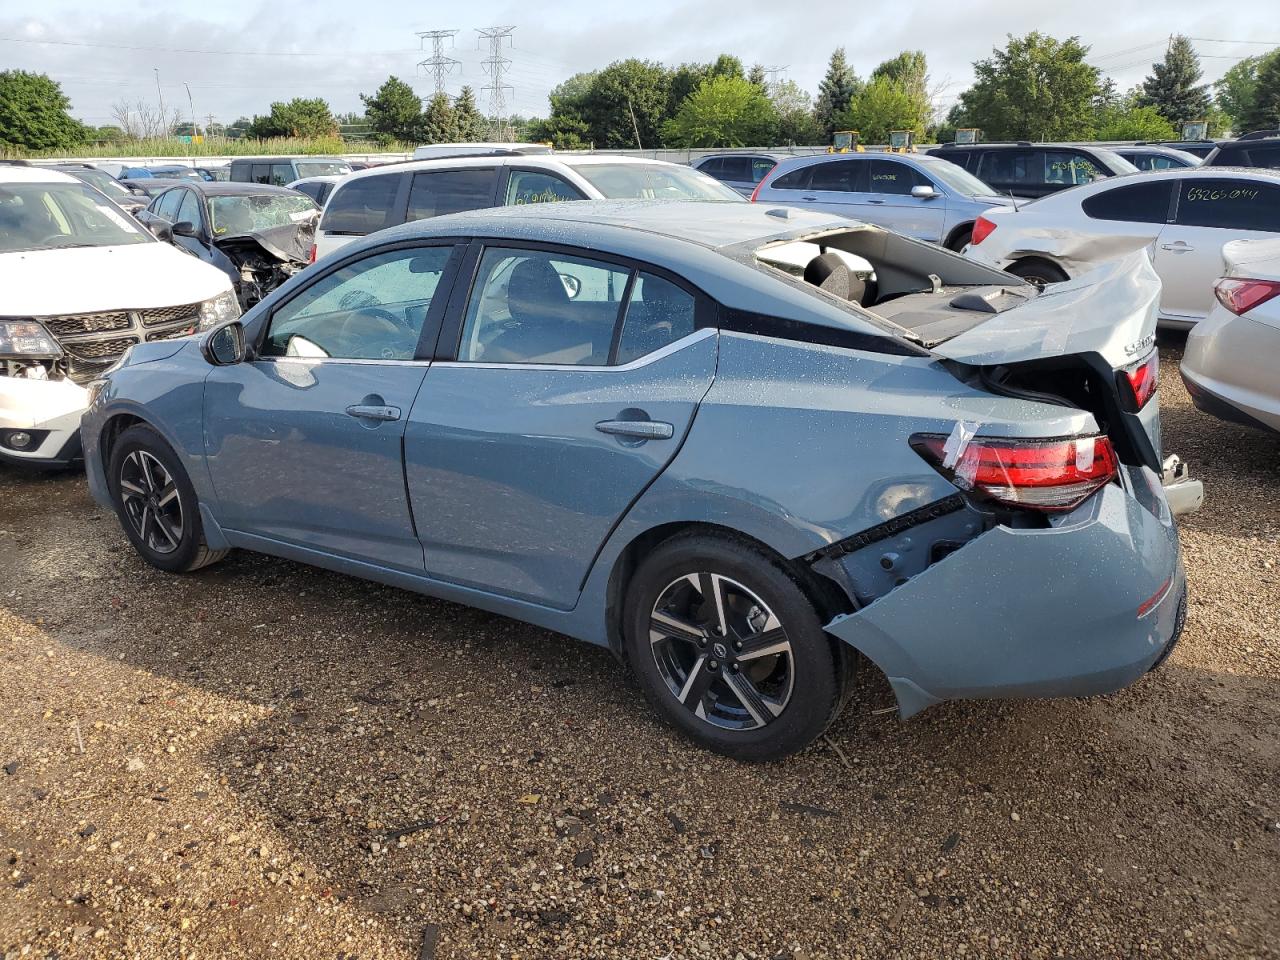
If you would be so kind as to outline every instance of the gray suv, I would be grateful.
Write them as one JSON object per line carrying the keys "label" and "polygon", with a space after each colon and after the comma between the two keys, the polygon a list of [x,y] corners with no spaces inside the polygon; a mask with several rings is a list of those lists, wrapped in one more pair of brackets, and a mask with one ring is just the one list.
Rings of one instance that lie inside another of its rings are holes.
{"label": "gray suv", "polygon": [[722,182],[748,198],[760,182],[773,170],[776,164],[790,155],[784,154],[758,153],[709,154],[691,162],[692,167]]}
{"label": "gray suv", "polygon": [[951,162],[924,155],[863,153],[798,157],[781,161],[760,185],[752,201],[820,210],[883,226],[897,232],[959,251],[969,243],[974,222],[986,208],[1011,205],[1010,198],[998,196],[993,189]]}

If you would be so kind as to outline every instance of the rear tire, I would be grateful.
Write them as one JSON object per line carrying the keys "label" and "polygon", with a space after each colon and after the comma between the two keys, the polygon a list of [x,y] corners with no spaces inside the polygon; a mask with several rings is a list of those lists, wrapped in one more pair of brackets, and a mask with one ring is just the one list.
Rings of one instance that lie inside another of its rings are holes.
{"label": "rear tire", "polygon": [[1009,266],[1005,271],[1042,287],[1049,284],[1067,281],[1070,277],[1059,267],[1050,261],[1038,258],[1025,258]]}
{"label": "rear tire", "polygon": [[169,572],[189,572],[216,562],[226,555],[227,550],[211,550],[204,541],[197,497],[187,473],[178,457],[160,435],[150,426],[140,424],[123,431],[113,446],[107,470],[107,481],[122,527],[139,555],[151,565]]}
{"label": "rear tire", "polygon": [[970,243],[973,230],[971,225],[956,231],[948,240],[946,244],[947,249],[959,253]]}
{"label": "rear tire", "polygon": [[667,720],[700,745],[738,760],[759,761],[781,758],[804,748],[823,733],[845,702],[850,672],[825,633],[815,608],[800,586],[777,561],[749,542],[692,533],[667,540],[642,561],[628,586],[624,608],[624,649],[647,699]]}

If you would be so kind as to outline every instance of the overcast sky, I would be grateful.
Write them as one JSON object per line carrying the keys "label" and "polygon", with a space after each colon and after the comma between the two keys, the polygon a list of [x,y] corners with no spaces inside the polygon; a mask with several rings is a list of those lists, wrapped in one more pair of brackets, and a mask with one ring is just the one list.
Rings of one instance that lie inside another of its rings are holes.
{"label": "overcast sky", "polygon": [[189,110],[184,82],[189,84],[196,115],[225,121],[266,111],[271,100],[323,95],[336,113],[360,109],[359,93],[371,93],[391,73],[407,80],[425,97],[433,83],[419,72],[419,30],[459,29],[451,55],[460,62],[448,79],[451,94],[465,83],[479,88],[487,84],[475,27],[514,26],[506,80],[514,89],[514,110],[524,115],[546,115],[548,90],[570,74],[631,56],[674,63],[711,60],[722,51],[737,54],[744,62],[786,67],[785,75],[813,93],[833,47],[843,45],[860,76],[904,48],[924,49],[944,108],[971,82],[973,61],[987,56],[1007,36],[1037,29],[1060,38],[1075,34],[1092,47],[1091,60],[1125,90],[1145,76],[1171,31],[1193,36],[1209,81],[1242,57],[1280,44],[1273,2],[1169,0],[1139,6],[1106,0],[1077,0],[1070,4],[1039,4],[1005,0],[979,5],[923,0],[878,4],[833,0],[794,2],[738,0],[648,0],[623,6],[592,0],[526,2],[411,3],[377,0],[169,1],[161,13],[149,13],[147,4],[80,3],[73,0],[4,0],[0,7],[0,69],[20,68],[50,73],[71,97],[74,114],[92,125],[110,122],[111,105],[120,99],[157,99],[154,68],[158,68],[166,106]]}

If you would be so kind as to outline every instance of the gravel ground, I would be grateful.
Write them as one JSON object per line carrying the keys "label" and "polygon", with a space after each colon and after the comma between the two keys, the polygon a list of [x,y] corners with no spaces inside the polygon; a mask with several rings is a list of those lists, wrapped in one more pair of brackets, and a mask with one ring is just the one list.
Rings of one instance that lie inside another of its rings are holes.
{"label": "gravel ground", "polygon": [[243,552],[205,573],[179,579],[145,568],[76,475],[33,477],[0,468],[0,853],[0,948],[5,957],[542,958],[1098,957],[1278,957],[1280,948],[1280,441],[1200,416],[1176,377],[1177,341],[1162,349],[1166,440],[1207,483],[1206,508],[1181,526],[1192,591],[1188,629],[1169,664],[1124,692],[1081,701],[944,704],[905,724],[887,712],[889,688],[872,675],[826,741],[783,763],[745,767],[690,747],[658,722],[610,655],[513,621]]}

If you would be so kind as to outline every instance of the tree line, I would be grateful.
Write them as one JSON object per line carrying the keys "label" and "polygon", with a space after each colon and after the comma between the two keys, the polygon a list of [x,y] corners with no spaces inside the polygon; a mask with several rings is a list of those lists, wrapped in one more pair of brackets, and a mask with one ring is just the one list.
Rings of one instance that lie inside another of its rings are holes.
{"label": "tree line", "polygon": [[814,96],[788,80],[771,82],[766,70],[726,53],[707,63],[685,63],[673,67],[633,57],[569,77],[551,91],[546,118],[509,118],[499,130],[483,115],[469,86],[454,99],[440,93],[424,103],[406,82],[392,75],[373,94],[361,94],[364,113],[335,116],[325,99],[300,97],[273,103],[265,114],[228,123],[194,123],[174,111],[166,117],[143,101],[114,105],[112,125],[94,128],[72,118],[71,104],[58,83],[47,75],[19,70],[0,71],[0,151],[62,151],[87,142],[123,142],[202,132],[212,136],[315,139],[370,135],[385,143],[428,143],[515,138],[550,143],[561,149],[723,147],[826,144],[835,130],[858,130],[864,143],[885,143],[893,130],[910,130],[921,140],[948,142],[958,128],[979,128],[985,140],[1123,140],[1175,138],[1184,121],[1208,121],[1210,135],[1280,126],[1280,49],[1241,60],[1210,91],[1191,41],[1176,36],[1142,83],[1123,93],[1086,59],[1091,49],[1076,37],[1059,40],[1035,31],[1009,41],[974,63],[975,81],[944,115],[936,107],[941,90],[931,84],[925,52],[903,51],[860,77],[841,48],[834,50]]}

